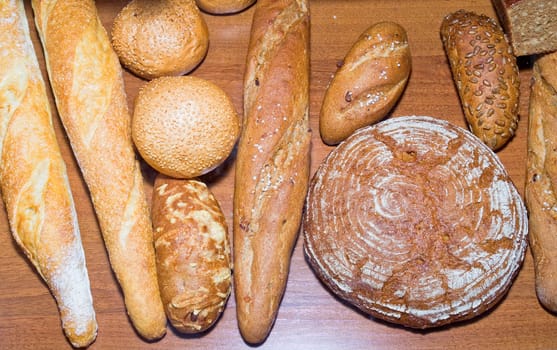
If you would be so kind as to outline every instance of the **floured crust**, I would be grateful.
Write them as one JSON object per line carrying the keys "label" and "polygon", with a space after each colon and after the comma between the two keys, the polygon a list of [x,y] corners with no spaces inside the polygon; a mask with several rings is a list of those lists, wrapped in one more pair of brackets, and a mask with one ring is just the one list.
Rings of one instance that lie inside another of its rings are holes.
{"label": "floured crust", "polygon": [[231,262],[227,223],[218,202],[204,183],[198,180],[187,180],[173,179],[159,174],[155,180],[152,209],[159,285],[163,302],[168,319],[177,330],[184,333],[197,333],[205,331],[215,324],[223,311],[231,291]]}
{"label": "floured crust", "polygon": [[536,287],[536,293],[542,305],[553,312],[557,312],[557,197],[556,191],[557,179],[557,164],[554,151],[557,147],[557,143],[554,136],[557,132],[557,53],[553,53],[542,56],[534,64],[530,98],[529,113],[527,172],[525,190],[525,199],[529,210],[530,246],[534,259]]}
{"label": "floured crust", "polygon": [[65,166],[52,125],[51,113],[43,79],[29,34],[27,19],[22,1],[5,1],[0,8],[0,99],[0,185],[13,237],[47,284],[58,304],[63,328],[68,339],[74,347],[86,347],[95,340],[97,333],[97,324],[76,213]]}
{"label": "floured crust", "polygon": [[128,110],[121,69],[118,59],[111,46],[106,32],[99,18],[93,1],[46,1],[36,0],[32,2],[37,28],[44,48],[48,72],[60,117],[89,190],[112,267],[122,289],[128,314],[138,333],[147,339],[159,338],[166,333],[166,319],[160,298],[157,281],[151,221],[143,186],[143,179],[133,148],[131,137],[131,119]]}
{"label": "floured crust", "polygon": [[398,117],[359,130],[331,152],[315,174],[309,190],[303,224],[304,250],[316,274],[335,294],[372,316],[413,328],[429,328],[471,318],[494,306],[507,292],[522,263],[527,245],[527,216],[522,200],[498,158],[473,135],[446,122],[429,117]]}

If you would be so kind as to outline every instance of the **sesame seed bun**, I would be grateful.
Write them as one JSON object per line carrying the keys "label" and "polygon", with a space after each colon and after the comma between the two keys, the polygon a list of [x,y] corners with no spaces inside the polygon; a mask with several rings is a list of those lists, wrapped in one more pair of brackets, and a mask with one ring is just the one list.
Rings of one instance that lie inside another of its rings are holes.
{"label": "sesame seed bun", "polygon": [[167,0],[159,1],[133,0],[122,9],[114,20],[111,33],[113,47],[123,65],[133,73],[145,79],[151,79],[162,76],[182,75],[191,71],[201,62],[207,53],[209,42],[209,35],[206,23],[194,1],[185,1]]}
{"label": "sesame seed bun", "polygon": [[132,125],[132,138],[140,154],[147,163],[162,174],[177,178],[191,178],[205,174],[221,164],[230,154],[238,138],[240,129],[240,120],[228,95],[219,87],[213,83],[203,79],[191,76],[181,76],[179,77],[161,77],[146,83],[140,90],[135,103]]}

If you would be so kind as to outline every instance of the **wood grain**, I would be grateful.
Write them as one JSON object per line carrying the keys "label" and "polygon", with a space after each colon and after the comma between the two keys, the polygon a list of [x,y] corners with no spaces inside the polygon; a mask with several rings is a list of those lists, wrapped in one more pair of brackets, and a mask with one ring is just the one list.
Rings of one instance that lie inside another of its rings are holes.
{"label": "wood grain", "polygon": [[[523,268],[506,298],[490,312],[471,321],[450,327],[427,331],[412,331],[371,319],[337,300],[319,282],[305,261],[300,238],[294,251],[289,281],[274,328],[261,349],[454,349],[462,348],[488,349],[548,349],[557,347],[557,317],[543,309],[535,298],[532,257],[528,251]],[[332,148],[322,143],[318,131],[318,115],[325,90],[332,74],[358,35],[373,23],[383,20],[396,21],[407,29],[413,60],[413,70],[406,90],[390,116],[427,115],[445,119],[464,127],[465,122],[439,35],[440,22],[447,13],[463,8],[496,17],[490,0],[473,0],[453,1],[431,0],[416,1],[364,0],[317,0],[311,2],[311,79],[310,106],[312,134],[312,174]],[[54,112],[54,124],[68,170],[76,204],[99,327],[98,337],[90,349],[249,349],[240,336],[236,321],[234,298],[230,299],[222,317],[216,326],[202,336],[184,336],[170,330],[162,341],[146,343],[135,333],[126,316],[122,296],[111,270],[87,190],[59,121]],[[16,246],[10,234],[5,211],[2,205],[0,215],[0,349],[71,349],[61,330],[57,306],[47,288]],[[191,75],[209,79],[224,89],[231,97],[238,112],[242,114],[242,82],[253,7],[238,14],[225,16],[204,15],[209,28],[210,44],[207,57]],[[523,195],[525,175],[527,112],[531,69],[529,59],[520,59],[521,98],[520,103],[520,120],[516,137],[498,154],[519,191]],[[234,175],[234,157],[204,179],[220,202],[230,227],[232,221],[232,194]],[[96,1],[103,22],[109,31],[113,19],[127,1],[105,1]],[[130,108],[144,81],[126,72],[125,80]],[[144,164],[146,190],[151,195],[154,171]],[[33,23],[29,23],[34,42],[44,72],[44,61]],[[33,18],[27,2],[28,18]]]}

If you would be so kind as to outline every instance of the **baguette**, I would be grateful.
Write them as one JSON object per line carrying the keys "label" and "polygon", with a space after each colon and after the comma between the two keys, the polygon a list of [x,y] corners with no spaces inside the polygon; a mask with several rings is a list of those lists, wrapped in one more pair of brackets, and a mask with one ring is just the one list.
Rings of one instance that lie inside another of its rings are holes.
{"label": "baguette", "polygon": [[52,124],[51,113],[44,83],[31,40],[23,0],[4,1],[0,9],[0,185],[13,237],[48,286],[58,305],[64,332],[73,347],[85,347],[95,340],[98,329],[74,202],[72,196],[66,169],[56,138]]}
{"label": "baguette", "polygon": [[160,174],[155,178],[152,206],[158,277],[161,295],[167,316],[173,326],[179,331],[185,333],[198,333],[209,329],[217,320],[223,311],[231,291],[231,265],[227,226],[225,217],[217,201],[205,184],[197,179],[174,179]]}
{"label": "baguette", "polygon": [[308,122],[309,50],[309,17],[308,0],[283,0],[279,1],[259,0],[256,5],[251,32],[244,83],[244,121],[239,143],[236,163],[233,224],[234,276],[237,315],[240,331],[247,343],[262,343],[268,335],[273,324],[286,286],[292,250],[297,239],[308,182],[310,158],[310,134]]}
{"label": "baguette", "polygon": [[122,69],[105,30],[100,21],[93,1],[51,1],[33,0],[32,4],[35,15],[35,21],[45,53],[48,73],[60,116],[89,191],[112,267],[123,293],[128,315],[139,334],[149,340],[162,337],[166,331],[166,320],[158,288],[152,230],[149,209],[144,191],[142,175],[135,155],[131,138],[131,121],[123,84]]}
{"label": "baguette", "polygon": [[529,213],[529,233],[530,245],[534,260],[536,293],[541,304],[553,312],[557,312],[557,166],[557,160],[555,152],[557,141],[555,137],[557,131],[557,52],[540,57],[534,64],[529,109],[529,124],[527,142],[528,147],[527,162],[527,175],[525,189],[525,198]]}

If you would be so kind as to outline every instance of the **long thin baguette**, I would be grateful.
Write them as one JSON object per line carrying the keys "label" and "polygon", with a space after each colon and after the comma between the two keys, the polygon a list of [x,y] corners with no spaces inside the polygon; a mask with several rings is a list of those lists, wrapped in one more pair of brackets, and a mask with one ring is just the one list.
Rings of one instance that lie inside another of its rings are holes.
{"label": "long thin baguette", "polygon": [[557,312],[557,155],[555,151],[557,147],[557,100],[557,52],[540,57],[534,64],[530,99],[529,114],[527,169],[527,179],[525,189],[525,197],[529,212],[529,231],[530,247],[534,258],[536,292],[540,303],[550,310]]}
{"label": "long thin baguette", "polygon": [[75,0],[51,1],[33,0],[32,4],[35,15],[35,22],[44,48],[48,72],[60,117],[68,135],[72,148],[89,189],[113,270],[122,289],[128,314],[138,333],[148,340],[162,337],[166,331],[166,320],[157,283],[152,227],[140,169],[133,148],[131,137],[131,122],[125,94],[121,67],[104,28],[98,16],[93,0],[79,1]]}
{"label": "long thin baguette", "polygon": [[308,0],[259,0],[256,5],[253,21],[244,80],[244,118],[236,162],[234,205],[234,280],[239,328],[245,341],[251,343],[262,343],[268,335],[273,324],[286,286],[292,250],[297,238],[308,183],[310,158],[310,134],[308,122],[309,48],[309,17]]}
{"label": "long thin baguette", "polygon": [[76,213],[65,166],[52,125],[51,112],[44,83],[31,40],[23,1],[11,0],[0,3],[0,185],[13,237],[46,283],[57,302],[64,331],[71,344],[76,347],[88,346],[96,339],[97,325],[85,260]]}

